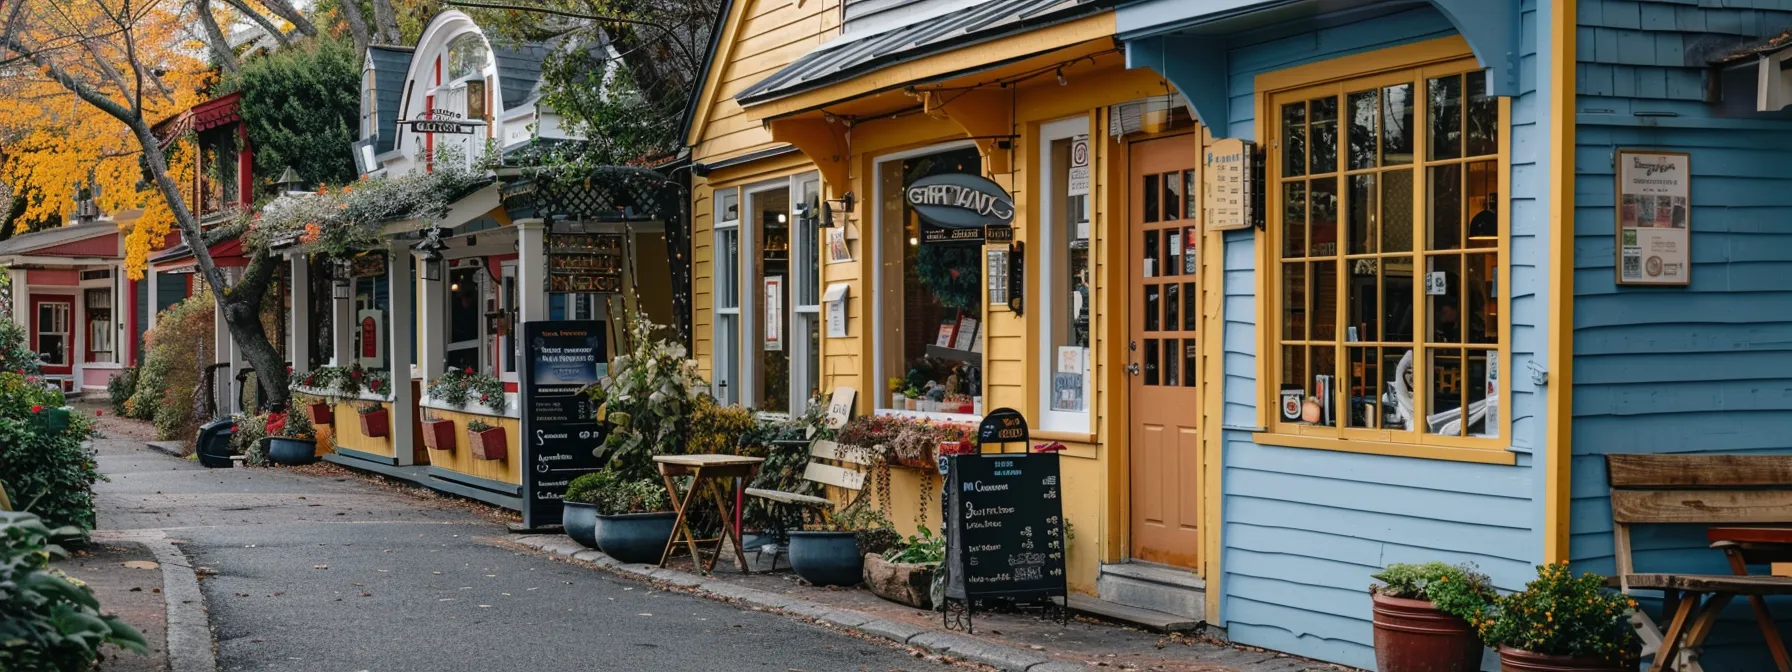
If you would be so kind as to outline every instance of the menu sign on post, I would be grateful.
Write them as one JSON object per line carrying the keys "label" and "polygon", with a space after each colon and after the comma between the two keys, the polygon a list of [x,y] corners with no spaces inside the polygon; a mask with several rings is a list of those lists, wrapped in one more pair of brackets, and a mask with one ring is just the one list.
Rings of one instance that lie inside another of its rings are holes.
{"label": "menu sign on post", "polygon": [[1235,138],[1215,140],[1207,150],[1201,175],[1204,183],[1204,198],[1207,210],[1207,226],[1209,230],[1229,230],[1250,228],[1254,224],[1253,197],[1257,187],[1254,183],[1254,144]]}
{"label": "menu sign on post", "polygon": [[526,361],[522,370],[521,409],[524,527],[532,529],[561,523],[563,496],[570,481],[580,475],[601,470],[602,463],[592,452],[605,438],[604,426],[596,420],[596,404],[584,391],[599,380],[598,370],[606,349],[602,321],[578,320],[574,321],[529,321],[523,327]]}

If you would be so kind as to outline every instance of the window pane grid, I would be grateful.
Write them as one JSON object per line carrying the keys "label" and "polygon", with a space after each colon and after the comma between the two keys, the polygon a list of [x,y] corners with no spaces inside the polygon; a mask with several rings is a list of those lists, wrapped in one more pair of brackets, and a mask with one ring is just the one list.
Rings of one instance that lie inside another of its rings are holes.
{"label": "window pane grid", "polygon": [[[1278,333],[1279,378],[1285,394],[1281,420],[1299,424],[1409,430],[1414,425],[1436,436],[1497,437],[1497,365],[1500,326],[1495,281],[1501,268],[1495,190],[1500,172],[1498,99],[1486,95],[1484,72],[1422,76],[1415,70],[1413,80],[1369,88],[1346,83],[1298,102],[1277,101],[1281,163],[1271,187],[1283,201],[1279,269],[1273,272],[1283,322]],[[1431,231],[1439,199],[1447,206],[1448,237],[1419,235],[1419,223]],[[1331,405],[1313,422],[1314,399],[1328,381]],[[1287,393],[1297,386],[1306,397],[1297,408],[1288,406]],[[1397,396],[1392,378],[1397,370],[1408,378]],[[1429,271],[1435,264],[1447,272],[1440,283]],[[1411,328],[1421,325],[1435,333],[1421,336]],[[1327,202],[1341,218],[1325,216]],[[1427,186],[1442,171],[1446,181]],[[1337,304],[1322,305],[1332,293]],[[1344,371],[1332,366],[1343,358]]]}

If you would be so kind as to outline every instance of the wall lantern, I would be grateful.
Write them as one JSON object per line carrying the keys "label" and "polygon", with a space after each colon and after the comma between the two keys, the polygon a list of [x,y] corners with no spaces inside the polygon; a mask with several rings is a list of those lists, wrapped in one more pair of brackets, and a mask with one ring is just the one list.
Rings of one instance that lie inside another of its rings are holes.
{"label": "wall lantern", "polygon": [[415,251],[421,252],[420,257],[424,267],[424,280],[429,281],[441,281],[443,275],[444,257],[441,251],[447,246],[441,240],[442,231],[438,226],[433,226],[425,231],[424,239],[411,248]]}

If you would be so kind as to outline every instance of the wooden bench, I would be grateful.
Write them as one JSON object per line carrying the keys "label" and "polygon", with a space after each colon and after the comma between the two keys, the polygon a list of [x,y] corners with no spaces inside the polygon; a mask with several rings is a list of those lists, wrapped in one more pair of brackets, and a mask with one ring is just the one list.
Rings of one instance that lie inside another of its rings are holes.
{"label": "wooden bench", "polygon": [[1765,596],[1792,594],[1792,577],[1746,575],[1746,564],[1766,562],[1787,554],[1787,549],[1728,542],[1712,544],[1727,555],[1733,574],[1636,573],[1632,555],[1630,525],[1639,524],[1759,525],[1792,523],[1792,455],[1612,455],[1607,455],[1618,587],[1627,594],[1634,590],[1660,591],[1664,596],[1663,619],[1670,619],[1665,631],[1640,610],[1631,618],[1644,642],[1644,654],[1655,653],[1652,670],[1674,669],[1680,672],[1703,672],[1698,659],[1700,646],[1710,634],[1724,608],[1737,596],[1747,596],[1779,672],[1792,672],[1786,650],[1766,606]]}
{"label": "wooden bench", "polygon": [[[809,454],[810,458],[803,475],[805,480],[862,494],[870,459],[854,451],[844,450],[834,441],[819,440],[810,442]],[[814,511],[822,521],[830,521],[836,506],[829,498],[774,490],[755,488],[747,488],[744,493],[752,496],[801,507],[806,511]],[[837,461],[850,466],[838,466],[824,461]]]}

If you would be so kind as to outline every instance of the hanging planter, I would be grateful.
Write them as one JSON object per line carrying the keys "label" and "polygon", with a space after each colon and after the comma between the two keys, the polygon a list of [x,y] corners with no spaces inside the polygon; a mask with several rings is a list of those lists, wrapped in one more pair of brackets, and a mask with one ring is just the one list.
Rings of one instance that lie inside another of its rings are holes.
{"label": "hanging planter", "polygon": [[310,404],[306,407],[307,413],[313,425],[327,425],[332,424],[334,419],[332,405],[323,401],[318,401]]}
{"label": "hanging planter", "polygon": [[422,424],[425,447],[432,450],[452,451],[456,445],[454,421],[443,419],[427,419]]}
{"label": "hanging planter", "polygon": [[478,420],[472,420],[467,427],[467,436],[470,449],[474,458],[482,460],[505,460],[508,453],[505,429],[501,426],[492,426]]}
{"label": "hanging planter", "polygon": [[359,409],[360,424],[363,435],[375,438],[388,436],[390,427],[389,416],[389,410],[379,404],[369,404]]}

